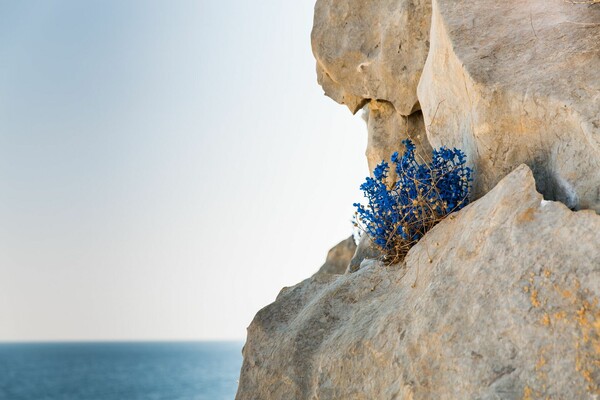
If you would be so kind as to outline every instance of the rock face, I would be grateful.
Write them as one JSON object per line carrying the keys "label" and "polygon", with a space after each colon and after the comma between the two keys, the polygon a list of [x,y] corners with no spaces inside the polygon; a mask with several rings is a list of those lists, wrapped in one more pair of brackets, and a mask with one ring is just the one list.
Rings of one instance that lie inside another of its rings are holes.
{"label": "rock face", "polygon": [[383,100],[391,103],[396,111],[403,115],[408,115],[419,108],[416,92],[417,85],[427,56],[431,4],[429,0],[318,0],[315,7],[314,22],[312,34],[312,47],[317,63],[318,80],[327,95],[339,103],[347,105],[354,114],[370,100]]}
{"label": "rock face", "polygon": [[[405,149],[401,142],[406,139],[411,139],[417,146],[417,159],[429,160],[431,157],[431,148],[427,139],[422,114],[418,111],[409,116],[404,116],[394,110],[393,106],[387,102],[371,100],[365,108],[365,121],[367,122],[368,138],[368,143],[366,153],[369,169],[371,171],[383,160],[390,162],[391,154],[396,151],[402,152]],[[390,178],[395,180],[395,174],[392,170]]]}
{"label": "rock face", "polygon": [[318,0],[316,4],[312,40],[313,52],[317,60],[317,77],[326,94],[337,102],[347,105],[354,114],[363,107],[367,123],[369,139],[366,153],[370,170],[383,160],[388,160],[392,152],[404,150],[401,141],[409,137],[417,144],[423,156],[428,157],[431,151],[417,97],[417,87],[429,49],[429,34],[431,15],[431,3],[427,0],[385,0],[381,1],[345,0]]}
{"label": "rock face", "polygon": [[351,235],[350,237],[342,241],[329,250],[326,261],[317,273],[320,274],[344,274],[357,248],[354,239]]}
{"label": "rock face", "polygon": [[546,201],[535,190],[535,183],[530,169],[523,165],[506,177],[487,195],[440,223],[411,250],[403,264],[385,268],[376,262],[363,262],[363,267],[355,273],[343,275],[318,274],[293,287],[283,289],[275,302],[259,311],[249,328],[237,400],[300,399],[594,399],[600,392],[600,248],[597,243],[600,219],[593,211],[573,212],[561,203]]}
{"label": "rock face", "polygon": [[359,241],[358,245],[354,254],[349,263],[347,268],[346,273],[350,273],[355,272],[360,268],[363,261],[367,260],[371,260],[380,259],[381,255],[381,251],[375,246],[367,235],[362,235]]}
{"label": "rock face", "polygon": [[[474,197],[478,198],[487,192],[503,177],[521,163],[529,165],[534,172],[538,189],[547,199],[558,200],[572,208],[600,210],[600,50],[600,6],[559,1],[536,0],[528,2],[486,0],[466,3],[458,0],[317,0],[311,43],[317,63],[318,80],[328,96],[355,112],[365,105],[375,126],[369,126],[370,143],[367,152],[370,164],[381,162],[380,156],[400,149],[399,142],[411,132],[427,127],[427,138],[434,147],[447,146],[464,149],[475,170]],[[423,112],[425,124],[419,126],[420,116],[411,116],[419,107]],[[376,137],[384,137],[387,144],[381,146]],[[399,123],[410,114],[412,121]]]}
{"label": "rock face", "polygon": [[539,190],[549,199],[556,199],[573,208],[590,208],[600,212],[600,39],[600,7],[561,1],[536,0],[525,2],[514,0],[501,1],[487,0],[468,2],[453,0],[433,0],[430,50],[418,89],[418,96],[428,128],[428,137],[434,148],[443,145],[461,147],[475,167],[475,193],[477,197],[487,192],[504,176],[522,162],[533,168]]}
{"label": "rock face", "polygon": [[401,141],[409,137],[419,145],[421,158],[427,159],[432,145],[462,148],[474,168],[474,202],[441,222],[413,247],[402,264],[386,267],[375,261],[379,255],[364,237],[357,247],[347,240],[332,249],[319,273],[293,287],[283,289],[274,303],[259,311],[248,330],[237,400],[302,399],[310,400],[357,399],[600,399],[600,215],[600,148],[600,5],[544,0],[519,1],[399,0],[317,0],[312,38],[318,79],[326,94],[354,112],[364,109],[368,135],[367,157],[370,169],[401,148]]}

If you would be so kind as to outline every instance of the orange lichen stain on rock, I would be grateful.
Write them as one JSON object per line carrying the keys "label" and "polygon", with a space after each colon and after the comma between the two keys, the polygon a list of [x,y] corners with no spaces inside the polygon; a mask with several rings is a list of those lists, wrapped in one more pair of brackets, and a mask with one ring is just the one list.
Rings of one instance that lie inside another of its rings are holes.
{"label": "orange lichen stain on rock", "polygon": [[550,326],[551,324],[551,320],[549,315],[547,314],[549,313],[544,313],[544,314],[541,320],[542,325],[546,326]]}
{"label": "orange lichen stain on rock", "polygon": [[[544,289],[548,285],[543,281],[539,281],[539,279],[536,279],[536,275],[534,272],[530,272],[528,280],[529,285],[524,287],[524,292],[530,294],[530,301],[533,307],[537,308],[541,307],[543,302],[540,299],[540,290]],[[536,281],[538,281],[538,287],[536,287]],[[544,273],[541,271],[540,275]]]}
{"label": "orange lichen stain on rock", "polygon": [[549,351],[552,351],[552,346],[546,346],[539,349],[539,355],[537,361],[535,365],[535,369],[538,383],[541,384],[541,392],[536,391],[536,398],[541,398],[543,393],[547,392],[548,374],[543,368],[548,365],[548,360],[545,354]]}
{"label": "orange lichen stain on rock", "polygon": [[541,355],[537,362],[535,366],[536,371],[538,371],[546,365],[546,360],[544,356],[542,355]]}
{"label": "orange lichen stain on rock", "polygon": [[586,306],[586,302],[584,302],[578,309],[576,312],[577,320],[582,325],[587,323],[586,316],[586,311],[587,313]]}
{"label": "orange lichen stain on rock", "polygon": [[541,306],[541,304],[538,298],[538,290],[532,287],[530,291],[530,300],[533,307],[537,308]]}
{"label": "orange lichen stain on rock", "polygon": [[550,278],[551,274],[552,274],[550,270],[546,269],[543,271],[544,277],[549,278]]}
{"label": "orange lichen stain on rock", "polygon": [[590,383],[593,383],[593,380],[591,376],[591,372],[589,370],[585,369],[582,371],[581,372],[585,380]]}
{"label": "orange lichen stain on rock", "polygon": [[563,310],[561,311],[555,312],[552,317],[552,321],[553,320],[556,322],[565,320],[567,317],[567,313]]}
{"label": "orange lichen stain on rock", "polygon": [[518,215],[516,219],[518,223],[530,222],[534,220],[535,208],[528,208],[522,213]]}
{"label": "orange lichen stain on rock", "polygon": [[600,394],[600,382],[597,382],[597,378],[600,373],[600,310],[598,307],[598,299],[594,299],[590,301],[583,298],[578,305],[575,314],[574,319],[580,331],[581,337],[577,340],[576,347],[576,369],[582,376],[588,384],[587,390],[595,394]]}
{"label": "orange lichen stain on rock", "polygon": [[569,301],[574,304],[578,301],[576,294],[579,291],[580,285],[579,281],[575,280],[574,281],[573,287],[571,290],[562,288],[557,284],[553,285],[554,289],[560,294],[562,298]]}
{"label": "orange lichen stain on rock", "polygon": [[532,389],[527,386],[524,389],[524,391],[522,399],[525,400],[531,400],[533,399],[532,394],[533,396],[533,392]]}
{"label": "orange lichen stain on rock", "polygon": [[523,400],[531,400],[532,398],[532,391],[527,385],[524,389],[523,398]]}
{"label": "orange lichen stain on rock", "polygon": [[[570,280],[567,287],[562,287],[556,283],[551,283],[552,272],[543,269],[539,275],[545,279],[539,280],[532,273],[528,279],[529,284],[522,289],[528,294],[531,305],[543,313],[539,320],[541,325],[559,333],[566,334],[571,332],[576,334],[573,345],[574,367],[585,383],[585,388],[589,393],[599,395],[600,391],[600,312],[599,299],[594,297],[588,289],[582,289],[580,282],[576,279]],[[547,377],[547,368],[551,366],[543,349],[535,365],[536,370],[539,381],[545,381]],[[537,391],[530,389],[525,391],[523,398],[541,398],[546,390],[542,391],[539,397]],[[547,308],[549,304],[553,304],[551,308]]]}
{"label": "orange lichen stain on rock", "polygon": [[559,293],[561,294],[564,299],[571,300],[575,303],[576,299],[573,293],[567,289],[561,290],[559,288]]}
{"label": "orange lichen stain on rock", "polygon": [[[595,319],[593,323],[590,325],[592,325],[592,329],[595,334],[596,338],[597,339],[593,341],[592,345],[593,349],[597,355],[600,355],[600,340],[598,340],[598,337],[600,337],[600,319]],[[600,361],[596,361],[595,364],[600,364]]]}

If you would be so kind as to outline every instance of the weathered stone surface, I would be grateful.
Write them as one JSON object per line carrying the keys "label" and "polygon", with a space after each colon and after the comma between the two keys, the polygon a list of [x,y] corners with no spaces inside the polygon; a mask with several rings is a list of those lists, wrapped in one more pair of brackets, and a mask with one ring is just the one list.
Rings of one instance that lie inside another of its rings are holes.
{"label": "weathered stone surface", "polygon": [[370,99],[384,100],[392,103],[395,109],[403,115],[408,115],[419,108],[416,93],[416,89],[427,54],[430,17],[430,0],[318,0],[315,7],[312,46],[317,63],[318,79],[326,94],[339,103],[347,105],[354,114]]}
{"label": "weathered stone surface", "polygon": [[353,236],[350,237],[342,241],[329,250],[326,260],[317,273],[320,274],[344,274],[357,248]]}
{"label": "weathered stone surface", "polygon": [[333,80],[323,68],[323,67],[317,64],[317,82],[323,89],[325,94],[339,103],[347,106],[354,115],[359,110],[369,101],[369,100],[353,94],[346,91],[344,87]]}
{"label": "weathered stone surface", "polygon": [[[394,182],[397,177],[390,159],[393,152],[403,152],[405,148],[401,141],[411,139],[417,146],[416,157],[421,163],[431,160],[431,147],[428,141],[421,112],[417,111],[408,116],[404,116],[395,110],[392,104],[386,101],[371,100],[364,108],[363,117],[367,125],[368,135],[366,154],[369,169],[371,173],[378,164],[384,160],[390,164],[389,181]],[[365,258],[377,258],[380,254],[379,250],[373,245],[367,236],[362,236],[354,255],[350,261],[346,272],[354,272],[359,269],[362,262]]]}
{"label": "weathered stone surface", "polygon": [[475,168],[475,195],[479,196],[487,192],[504,176],[521,163],[526,163],[533,169],[539,189],[547,199],[556,199],[573,208],[590,208],[600,212],[600,7],[572,4],[566,1],[535,0],[526,2],[515,0],[500,1],[488,0],[467,2],[456,0],[433,0],[431,39],[431,48],[418,89],[418,95],[428,129],[428,136],[432,146],[449,145],[464,149]]}
{"label": "weathered stone surface", "polygon": [[[403,140],[410,139],[417,145],[417,160],[422,161],[427,161],[431,159],[431,147],[428,142],[422,114],[418,111],[409,116],[404,116],[397,112],[389,102],[372,100],[365,106],[365,110],[364,118],[367,124],[368,132],[368,141],[366,153],[369,169],[372,172],[377,165],[383,160],[390,162],[390,158],[393,152],[397,151],[401,153],[404,151]],[[395,172],[390,171],[390,180],[395,181]]]}
{"label": "weathered stone surface", "polygon": [[600,391],[600,304],[600,248],[596,239],[600,228],[600,217],[592,211],[572,212],[561,203],[545,201],[536,191],[531,171],[524,165],[506,177],[487,195],[437,225],[409,253],[404,264],[385,267],[374,261],[352,274],[340,275],[319,274],[293,287],[282,290],[276,301],[259,312],[249,328],[237,399],[366,399],[594,399]]}
{"label": "weathered stone surface", "polygon": [[374,245],[368,235],[363,234],[360,238],[358,245],[354,254],[349,263],[347,268],[346,273],[351,273],[355,272],[360,269],[362,263],[366,260],[372,259],[372,260],[380,258],[381,254],[380,250]]}

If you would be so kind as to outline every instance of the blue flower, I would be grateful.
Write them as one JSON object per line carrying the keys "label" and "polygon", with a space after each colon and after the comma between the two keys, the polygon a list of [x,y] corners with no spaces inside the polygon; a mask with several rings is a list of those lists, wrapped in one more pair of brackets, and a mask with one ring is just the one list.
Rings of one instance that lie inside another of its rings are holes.
{"label": "blue flower", "polygon": [[396,262],[402,259],[410,247],[416,243],[425,233],[447,215],[462,208],[468,204],[472,170],[466,166],[466,157],[462,151],[455,148],[451,150],[445,147],[433,151],[431,163],[425,164],[418,163],[415,159],[416,146],[408,139],[403,141],[406,150],[400,158],[398,151],[392,154],[391,160],[395,165],[397,179],[389,189],[385,182],[389,171],[389,164],[383,160],[374,170],[372,178],[368,176],[360,188],[366,197],[367,205],[353,203],[356,209],[355,222],[383,252],[387,261]]}
{"label": "blue flower", "polygon": [[387,177],[387,175],[389,167],[388,163],[384,161],[381,162],[381,163],[377,165],[373,172],[373,175],[376,180],[381,180]]}

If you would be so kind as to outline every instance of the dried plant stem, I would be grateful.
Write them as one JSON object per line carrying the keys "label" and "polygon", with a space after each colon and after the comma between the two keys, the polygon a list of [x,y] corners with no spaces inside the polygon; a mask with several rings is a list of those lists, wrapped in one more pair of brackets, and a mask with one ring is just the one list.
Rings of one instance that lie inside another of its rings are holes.
{"label": "dried plant stem", "polygon": [[[412,181],[415,187],[427,186],[427,191],[419,194],[415,200],[420,217],[408,224],[404,219],[393,225],[387,238],[385,246],[379,246],[369,237],[372,245],[382,253],[381,261],[389,265],[402,262],[411,248],[432,228],[449,214],[459,209],[468,199],[461,199],[452,210],[444,208],[440,214],[427,199],[434,195],[437,187],[437,182],[444,179],[446,176],[459,167],[442,172],[431,170],[431,175],[435,179],[431,182],[424,182],[406,174],[404,170],[401,175]],[[412,240],[403,239],[396,233],[404,229],[419,238]],[[357,226],[361,231],[366,232],[367,231],[358,220]]]}

